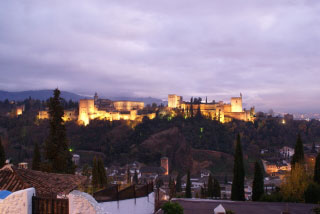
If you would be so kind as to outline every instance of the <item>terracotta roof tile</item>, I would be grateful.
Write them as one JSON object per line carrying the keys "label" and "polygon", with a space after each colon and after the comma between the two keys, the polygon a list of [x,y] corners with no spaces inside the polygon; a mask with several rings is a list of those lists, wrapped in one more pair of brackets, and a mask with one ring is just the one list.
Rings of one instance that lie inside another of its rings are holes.
{"label": "terracotta roof tile", "polygon": [[88,179],[84,176],[65,174],[49,173],[27,169],[19,169],[12,167],[5,167],[0,170],[0,190],[8,190],[12,192],[31,187],[35,187],[37,195],[50,195],[67,194],[73,190],[86,183]]}

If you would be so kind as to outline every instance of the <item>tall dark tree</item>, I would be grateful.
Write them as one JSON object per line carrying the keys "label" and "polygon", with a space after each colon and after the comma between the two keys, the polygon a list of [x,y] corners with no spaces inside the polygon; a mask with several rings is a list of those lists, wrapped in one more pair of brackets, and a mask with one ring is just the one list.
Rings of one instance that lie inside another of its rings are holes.
{"label": "tall dark tree", "polygon": [[213,187],[213,197],[218,198],[222,197],[221,196],[221,190],[220,185],[217,179],[214,178]]}
{"label": "tall dark tree", "polygon": [[35,170],[40,170],[41,160],[41,156],[39,148],[37,143],[35,143],[33,155],[32,165],[32,169]]}
{"label": "tall dark tree", "polygon": [[213,179],[211,173],[210,174],[208,178],[208,184],[207,197],[211,198],[213,197],[214,185]]}
{"label": "tall dark tree", "polygon": [[232,185],[231,200],[245,201],[244,190],[244,180],[245,174],[243,160],[242,146],[241,145],[240,135],[238,133],[237,140],[235,149],[234,160],[233,179]]}
{"label": "tall dark tree", "polygon": [[134,184],[138,184],[138,175],[136,170],[135,170],[133,178],[133,182]]}
{"label": "tall dark tree", "polygon": [[264,193],[264,178],[262,169],[259,163],[257,162],[255,162],[254,177],[252,189],[252,199],[253,201],[257,201],[260,200],[260,199]]}
{"label": "tall dark tree", "polygon": [[131,184],[131,175],[129,167],[127,170],[127,184]]}
{"label": "tall dark tree", "polygon": [[320,184],[320,154],[319,152],[316,158],[314,172],[314,180],[313,178],[314,182],[317,182],[315,183]]}
{"label": "tall dark tree", "polygon": [[91,183],[94,188],[97,188],[99,185],[99,173],[97,159],[95,156],[93,160],[92,174],[92,178]]}
{"label": "tall dark tree", "polygon": [[294,166],[296,162],[297,163],[304,163],[304,155],[303,142],[302,142],[300,134],[298,134],[297,140],[294,151],[294,155],[292,156],[291,165]]}
{"label": "tall dark tree", "polygon": [[188,171],[187,176],[186,188],[185,193],[185,198],[192,198],[191,185],[192,185],[190,177],[190,171]]}
{"label": "tall dark tree", "polygon": [[181,175],[179,172],[176,179],[176,192],[181,192],[182,191],[181,182]]}
{"label": "tall dark tree", "polygon": [[104,164],[101,158],[99,158],[97,162],[98,174],[98,183],[99,187],[106,187],[107,185],[107,180],[106,171],[104,165]]}
{"label": "tall dark tree", "polygon": [[170,191],[169,194],[170,198],[172,198],[176,196],[176,187],[174,179],[170,179],[172,178],[170,176],[169,180],[170,178],[169,183],[169,187]]}
{"label": "tall dark tree", "polygon": [[6,159],[5,154],[4,148],[2,144],[1,137],[0,138],[0,168],[2,168],[5,164]]}
{"label": "tall dark tree", "polygon": [[198,110],[197,108],[196,118],[199,119],[202,117],[200,104],[198,104]]}
{"label": "tall dark tree", "polygon": [[190,117],[193,118],[194,117],[193,104],[193,96],[190,101]]}
{"label": "tall dark tree", "polygon": [[66,133],[66,129],[62,117],[64,116],[64,112],[63,108],[61,104],[60,92],[57,88],[54,91],[54,96],[50,98],[48,105],[49,109],[49,120],[50,128],[49,135],[46,141],[45,146],[45,156],[48,161],[48,171],[52,171],[58,173],[64,173],[73,174],[75,169],[69,149],[68,144]]}

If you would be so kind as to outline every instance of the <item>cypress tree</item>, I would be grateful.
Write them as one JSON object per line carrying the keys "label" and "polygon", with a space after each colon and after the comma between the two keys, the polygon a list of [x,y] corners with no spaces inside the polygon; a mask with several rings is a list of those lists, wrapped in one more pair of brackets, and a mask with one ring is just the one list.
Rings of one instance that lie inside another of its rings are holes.
{"label": "cypress tree", "polygon": [[217,179],[214,179],[213,188],[213,197],[218,198],[222,197],[221,196],[221,190],[220,185]]}
{"label": "cypress tree", "polygon": [[190,106],[190,111],[191,117],[192,119],[194,115],[193,108],[193,98],[191,98],[190,103],[191,103]]}
{"label": "cypress tree", "polygon": [[240,136],[238,133],[237,139],[234,157],[234,161],[233,178],[232,186],[231,199],[232,200],[244,201],[245,200],[244,189],[244,179],[245,175],[243,161],[242,147],[241,146]]}
{"label": "cypress tree", "polygon": [[93,160],[92,174],[92,178],[91,182],[93,187],[96,188],[99,186],[99,175],[98,166],[97,159],[95,156]]}
{"label": "cypress tree", "polygon": [[176,188],[174,179],[171,179],[171,176],[169,179],[169,187],[170,191],[169,194],[170,198],[171,198],[175,197],[176,193]]}
{"label": "cypress tree", "polygon": [[5,154],[4,148],[2,144],[1,137],[0,138],[0,168],[2,168],[5,164],[6,159]]}
{"label": "cypress tree", "polygon": [[181,182],[181,175],[179,172],[176,179],[176,192],[181,192],[182,191]]}
{"label": "cypress tree", "polygon": [[210,174],[208,178],[208,184],[207,197],[212,198],[214,194],[214,192],[213,194],[214,188],[213,179],[211,173]]}
{"label": "cypress tree", "polygon": [[260,200],[260,199],[264,193],[264,178],[262,169],[259,163],[257,162],[255,162],[254,177],[252,189],[252,199],[253,201],[257,201]]}
{"label": "cypress tree", "polygon": [[200,104],[198,104],[198,110],[197,108],[196,118],[199,119],[202,117]]}
{"label": "cypress tree", "polygon": [[320,153],[318,153],[316,158],[314,172],[314,179],[313,179],[315,183],[320,184]]}
{"label": "cypress tree", "polygon": [[304,155],[303,142],[302,142],[300,134],[298,134],[297,141],[295,147],[294,154],[292,158],[291,165],[294,166],[296,162],[297,163],[304,163]]}
{"label": "cypress tree", "polygon": [[138,175],[136,169],[134,173],[133,180],[134,184],[138,184]]}
{"label": "cypress tree", "polygon": [[54,91],[54,96],[50,98],[48,105],[49,109],[49,120],[50,128],[49,135],[46,141],[45,146],[45,156],[48,161],[48,171],[52,171],[58,173],[63,173],[74,174],[75,167],[72,161],[72,157],[68,147],[68,143],[66,133],[66,129],[62,117],[64,116],[64,112],[63,108],[61,104],[60,92],[57,88]]}
{"label": "cypress tree", "polygon": [[98,183],[99,187],[106,187],[107,185],[107,178],[105,168],[103,162],[101,158],[99,158],[97,162],[98,174]]}
{"label": "cypress tree", "polygon": [[39,144],[35,143],[33,155],[32,166],[32,170],[40,170],[41,158],[41,156],[38,145]]}
{"label": "cypress tree", "polygon": [[191,186],[192,184],[191,185],[190,175],[190,171],[188,171],[187,176],[187,181],[186,185],[185,198],[192,198]]}
{"label": "cypress tree", "polygon": [[127,170],[127,184],[131,184],[131,175],[129,167]]}

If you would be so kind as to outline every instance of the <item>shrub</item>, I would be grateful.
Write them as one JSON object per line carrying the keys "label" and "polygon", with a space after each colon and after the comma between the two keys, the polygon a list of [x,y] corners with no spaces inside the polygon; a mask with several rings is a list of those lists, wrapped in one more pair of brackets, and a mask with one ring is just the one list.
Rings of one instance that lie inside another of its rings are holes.
{"label": "shrub", "polygon": [[163,212],[164,210],[164,214],[183,214],[183,209],[181,205],[177,203],[173,202],[169,202],[165,203],[162,207]]}

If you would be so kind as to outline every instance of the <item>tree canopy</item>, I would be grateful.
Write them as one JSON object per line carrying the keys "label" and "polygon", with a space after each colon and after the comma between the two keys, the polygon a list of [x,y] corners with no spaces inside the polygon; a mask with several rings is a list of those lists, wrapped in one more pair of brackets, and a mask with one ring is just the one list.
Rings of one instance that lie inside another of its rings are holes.
{"label": "tree canopy", "polygon": [[61,104],[60,92],[57,88],[54,91],[54,96],[50,98],[48,106],[49,108],[49,135],[47,138],[45,145],[45,156],[47,160],[47,166],[45,170],[50,171],[57,173],[64,173],[73,174],[75,169],[69,149],[65,126],[62,117],[64,116],[64,112],[63,108]]}

